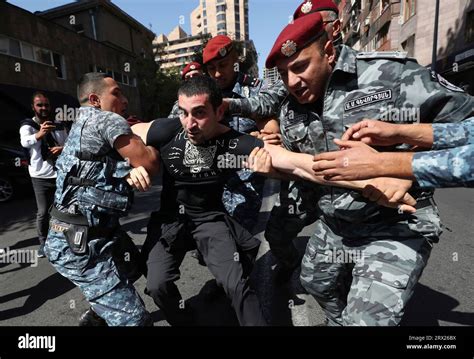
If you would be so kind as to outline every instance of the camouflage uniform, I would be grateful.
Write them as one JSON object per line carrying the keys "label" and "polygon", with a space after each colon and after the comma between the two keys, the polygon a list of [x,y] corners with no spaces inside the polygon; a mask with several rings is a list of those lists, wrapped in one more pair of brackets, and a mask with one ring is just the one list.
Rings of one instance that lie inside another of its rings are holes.
{"label": "camouflage uniform", "polygon": [[169,115],[168,114],[168,118],[178,118],[179,116],[179,106],[178,101],[175,101],[175,102],[171,111]]}
{"label": "camouflage uniform", "polygon": [[[329,325],[395,325],[399,323],[407,303],[427,261],[433,242],[437,242],[442,230],[437,209],[432,198],[432,192],[422,192],[415,184],[410,192],[418,199],[417,213],[413,215],[401,214],[395,210],[384,208],[364,198],[359,192],[335,187],[315,186],[319,192],[317,204],[323,215],[317,220],[315,232],[309,241],[302,264],[301,281],[309,293],[313,294],[325,312]],[[338,149],[332,140],[341,137],[348,127],[364,118],[400,120],[400,109],[419,109],[419,117],[422,122],[459,122],[471,116],[473,111],[473,99],[404,55],[399,53],[358,53],[345,45],[337,48],[338,58],[323,99],[313,104],[301,105],[291,97],[281,106],[280,125],[285,146],[296,152],[314,154]],[[335,261],[331,254],[359,253],[353,260]],[[415,122],[418,118],[416,113],[407,113],[405,122]]]}
{"label": "camouflage uniform", "polygon": [[415,153],[412,163],[413,172],[420,186],[425,187],[455,187],[459,186],[474,187],[474,117],[460,124],[434,124],[433,127],[434,140],[433,145],[433,151]]}
{"label": "camouflage uniform", "polygon": [[[53,208],[49,231],[45,247],[45,254],[58,272],[79,287],[97,314],[106,321],[109,326],[142,325],[149,323],[149,315],[142,300],[113,257],[121,236],[119,228],[119,217],[128,213],[133,197],[133,192],[124,179],[132,169],[113,148],[114,141],[121,135],[128,135],[132,133],[126,121],[118,115],[89,107],[81,107],[63,151],[57,162],[57,189],[55,195],[54,207],[60,212],[55,215]],[[89,235],[85,254],[77,254],[72,251],[66,240],[66,231],[76,231],[71,223],[57,217],[66,216],[84,219],[90,231],[94,230],[97,235]],[[99,229],[103,232],[111,235],[99,235]]]}
{"label": "camouflage uniform", "polygon": [[[258,220],[258,216],[262,202],[264,182],[264,177],[256,175],[251,170],[243,169],[230,176],[223,194],[223,202],[227,212],[241,223],[249,232],[253,233],[254,228]],[[229,98],[249,98],[257,95],[262,87],[262,82],[258,79],[250,77],[242,73],[239,73],[235,84],[231,91],[223,91],[223,96]],[[235,116],[228,116],[226,124],[233,129],[240,132],[249,133],[257,130],[256,122],[250,118]]]}

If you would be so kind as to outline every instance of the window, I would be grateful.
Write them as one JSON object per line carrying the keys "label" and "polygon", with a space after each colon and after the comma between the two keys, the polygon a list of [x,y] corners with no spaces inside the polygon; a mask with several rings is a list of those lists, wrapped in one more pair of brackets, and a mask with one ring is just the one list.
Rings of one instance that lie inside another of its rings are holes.
{"label": "window", "polygon": [[33,46],[22,42],[21,45],[22,57],[26,59],[34,61],[34,53]]}
{"label": "window", "polygon": [[0,53],[8,54],[9,50],[8,52],[9,45],[8,47],[8,41],[9,39],[5,37],[0,35]]}
{"label": "window", "polygon": [[217,25],[217,31],[224,30],[226,30],[226,23],[221,23]]}
{"label": "window", "polygon": [[403,0],[403,17],[405,23],[408,19],[410,19],[414,14],[415,16],[416,8],[416,0]]}
{"label": "window", "polygon": [[411,35],[406,41],[402,43],[402,46],[403,50],[407,52],[407,54],[409,57],[413,57],[414,55],[414,51],[415,35]]}
{"label": "window", "polygon": [[221,21],[225,21],[226,19],[226,14],[220,14],[218,15],[217,16],[217,22]]}
{"label": "window", "polygon": [[20,43],[18,40],[10,39],[9,40],[9,53],[14,56],[21,57],[21,52]]}
{"label": "window", "polygon": [[226,6],[224,5],[219,5],[217,6],[216,7],[216,11],[217,13],[221,12],[225,12],[226,8]]}
{"label": "window", "polygon": [[56,53],[53,53],[53,61],[56,72],[57,77],[61,79],[65,79],[65,74],[63,68],[63,60],[62,56]]}
{"label": "window", "polygon": [[474,10],[473,10],[469,12],[468,12],[466,17],[466,21],[465,36],[466,43],[469,43],[474,42]]}
{"label": "window", "polygon": [[45,49],[39,48],[35,48],[35,55],[36,61],[49,65],[52,65],[51,51]]}

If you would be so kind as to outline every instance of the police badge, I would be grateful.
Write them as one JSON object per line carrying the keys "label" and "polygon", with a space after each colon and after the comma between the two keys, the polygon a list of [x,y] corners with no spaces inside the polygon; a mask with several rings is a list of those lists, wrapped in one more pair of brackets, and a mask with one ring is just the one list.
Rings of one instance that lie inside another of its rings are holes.
{"label": "police badge", "polygon": [[308,14],[312,9],[313,5],[311,1],[308,1],[304,3],[301,8],[301,12],[305,14]]}
{"label": "police badge", "polygon": [[297,51],[297,45],[294,41],[290,40],[287,40],[286,42],[282,44],[281,51],[281,52],[284,56],[289,57],[293,56]]}

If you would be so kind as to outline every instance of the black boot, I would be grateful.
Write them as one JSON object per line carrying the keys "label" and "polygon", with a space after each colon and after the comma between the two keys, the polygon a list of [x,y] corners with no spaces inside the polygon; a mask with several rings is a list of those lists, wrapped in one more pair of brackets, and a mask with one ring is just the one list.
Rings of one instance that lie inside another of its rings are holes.
{"label": "black boot", "polygon": [[105,320],[98,316],[93,310],[91,306],[86,312],[81,315],[79,322],[79,326],[108,326]]}

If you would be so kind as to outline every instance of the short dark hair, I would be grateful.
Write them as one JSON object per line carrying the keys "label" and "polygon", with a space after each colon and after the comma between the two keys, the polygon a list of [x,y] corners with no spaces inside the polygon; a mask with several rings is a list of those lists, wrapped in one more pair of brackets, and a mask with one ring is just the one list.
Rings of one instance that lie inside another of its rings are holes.
{"label": "short dark hair", "polygon": [[183,95],[189,97],[197,95],[201,95],[205,94],[208,95],[211,105],[215,111],[222,103],[222,93],[214,80],[207,76],[199,76],[197,77],[193,77],[183,83],[180,87],[178,91],[178,96]]}
{"label": "short dark hair", "polygon": [[320,52],[323,56],[324,52],[324,47],[329,40],[329,37],[327,32],[325,31],[323,31],[321,35],[315,39],[313,43],[317,45],[316,46],[320,51]]}
{"label": "short dark hair", "polygon": [[87,73],[83,75],[79,81],[77,88],[77,95],[79,103],[82,104],[87,103],[89,94],[92,93],[96,93],[100,94],[103,90],[105,85],[103,79],[112,77],[104,73],[94,72],[90,72],[92,73]]}
{"label": "short dark hair", "polygon": [[45,97],[45,98],[49,100],[48,96],[43,92],[41,91],[35,91],[32,96],[31,98],[31,102],[32,106],[34,103],[34,99],[39,96]]}

